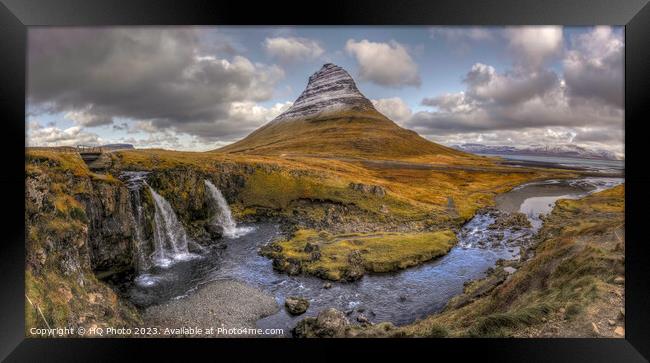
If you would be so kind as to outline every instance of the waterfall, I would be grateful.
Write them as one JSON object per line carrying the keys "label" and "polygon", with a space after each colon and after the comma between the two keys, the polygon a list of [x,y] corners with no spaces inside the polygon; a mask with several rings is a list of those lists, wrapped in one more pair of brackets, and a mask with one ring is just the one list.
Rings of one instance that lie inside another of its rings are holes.
{"label": "waterfall", "polygon": [[145,222],[144,219],[143,210],[140,191],[145,182],[147,172],[123,172],[121,176],[126,179],[125,183],[130,193],[131,209],[130,219],[134,227],[134,255],[137,265],[136,267],[138,271],[143,271],[147,270],[152,266],[146,250],[148,246],[145,242],[142,228]]}
{"label": "waterfall", "polygon": [[218,210],[217,220],[218,224],[222,227],[224,236],[231,238],[237,238],[251,231],[253,229],[249,227],[237,227],[236,223],[233,218],[231,211],[227,202],[218,188],[209,181],[207,180],[203,180],[208,189],[210,196],[215,203]]}
{"label": "waterfall", "polygon": [[188,240],[186,232],[183,226],[182,226],[168,201],[161,196],[149,186],[147,185],[153,198],[155,206],[154,227],[154,251],[151,257],[154,264],[163,267],[169,266],[175,260],[184,260],[195,256],[188,251]]}

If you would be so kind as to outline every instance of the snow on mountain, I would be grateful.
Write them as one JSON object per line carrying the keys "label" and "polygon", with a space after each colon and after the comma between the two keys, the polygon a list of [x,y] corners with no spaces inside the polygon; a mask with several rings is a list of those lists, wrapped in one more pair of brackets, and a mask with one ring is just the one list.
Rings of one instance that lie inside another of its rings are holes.
{"label": "snow on mountain", "polygon": [[342,68],[334,64],[328,63],[310,77],[307,87],[290,108],[286,111],[277,117],[274,121],[309,117],[323,112],[336,111],[348,109],[374,109],[372,103],[360,92],[351,76]]}

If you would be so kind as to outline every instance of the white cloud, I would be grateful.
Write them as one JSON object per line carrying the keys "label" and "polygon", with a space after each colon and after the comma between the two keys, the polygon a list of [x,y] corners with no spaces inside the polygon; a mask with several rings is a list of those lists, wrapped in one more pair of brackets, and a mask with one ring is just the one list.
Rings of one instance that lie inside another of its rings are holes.
{"label": "white cloud", "polygon": [[[577,81],[589,83],[590,72],[575,73],[576,79],[562,79],[553,71],[544,67],[526,68],[515,65],[512,70],[500,73],[493,66],[477,63],[469,70],[464,80],[466,91],[446,94],[423,99],[421,104],[435,108],[430,111],[418,112],[404,122],[406,126],[436,141],[447,144],[477,142],[489,144],[518,146],[536,144],[560,145],[569,144],[608,150],[622,156],[624,141],[623,126],[624,114],[622,108],[602,100],[613,87],[603,80],[599,89],[584,90],[578,94],[573,86]],[[622,72],[622,56],[618,44],[610,38],[612,34],[601,28],[576,40],[579,46],[585,47],[591,41],[599,38],[598,44],[592,44],[590,49],[602,49],[588,58],[585,51],[580,53],[581,64],[602,65],[607,64],[609,70]],[[575,56],[575,50],[569,50],[569,56]],[[569,68],[567,72],[576,71]]]}
{"label": "white cloud", "polygon": [[222,135],[220,128],[211,129],[202,125],[222,123],[227,125],[232,103],[266,101],[272,97],[277,82],[284,77],[284,71],[277,66],[251,62],[248,58],[238,55],[227,57],[204,50],[198,29],[189,27],[117,28],[109,27],[88,29],[66,28],[50,28],[36,29],[29,32],[28,93],[29,109],[63,114],[78,125],[93,126],[110,124],[116,117],[149,122],[151,127],[162,129],[172,128],[200,136]]}
{"label": "white cloud", "polygon": [[113,119],[110,115],[106,115],[99,113],[93,112],[92,105],[83,109],[69,111],[65,113],[64,118],[72,121],[76,124],[89,127],[96,126],[109,125],[113,123]]}
{"label": "white cloud", "polygon": [[376,109],[390,119],[400,124],[410,118],[412,114],[412,111],[408,104],[398,97],[388,98],[375,100],[371,100],[371,101]]}
{"label": "white cloud", "polygon": [[43,127],[38,121],[30,121],[27,126],[27,138],[26,142],[28,146],[45,146],[49,147],[58,146],[74,146],[82,144],[87,145],[95,145],[103,143],[103,140],[96,134],[84,131],[81,126],[75,126],[63,129],[52,126]]}
{"label": "white cloud", "polygon": [[[228,111],[228,116],[222,119],[184,124],[176,124],[166,128],[160,128],[154,121],[137,121],[130,131],[131,133],[144,132],[153,135],[159,135],[163,134],[168,143],[170,135],[179,136],[197,136],[193,140],[197,145],[192,144],[189,149],[214,149],[217,142],[225,140],[233,140],[241,138],[285,111],[291,106],[292,102],[277,103],[268,108],[253,102],[232,102]],[[187,146],[178,143],[176,147],[180,150],[189,150]]]}
{"label": "white cloud", "polygon": [[359,65],[359,75],[360,79],[373,82],[380,85],[392,87],[413,86],[419,86],[421,83],[418,67],[411,57],[406,47],[395,41],[387,43],[371,42],[365,39],[357,42],[355,39],[349,39],[346,44],[345,50],[356,59]]}
{"label": "white cloud", "polygon": [[574,41],[575,48],[567,52],[563,62],[565,79],[568,89],[572,96],[580,98],[594,99],[606,102],[611,105],[619,108],[623,108],[624,84],[623,64],[624,58],[624,43],[622,34],[615,34],[610,27],[596,27],[591,32],[579,35]]}
{"label": "white cloud", "polygon": [[321,56],[324,52],[324,50],[318,42],[312,39],[292,37],[277,37],[273,38],[266,38],[263,45],[267,53],[271,56],[278,59],[283,62],[289,63],[304,60],[312,60]]}
{"label": "white cloud", "polygon": [[470,41],[486,41],[494,39],[494,32],[492,28],[482,27],[445,26],[438,26],[429,28],[429,34],[432,39],[442,38],[449,42]]}
{"label": "white cloud", "polygon": [[563,31],[562,27],[556,26],[522,26],[520,27],[512,27],[508,28],[504,31],[504,35],[508,42],[509,46],[518,58],[519,65],[528,68],[537,68],[541,66],[549,59],[556,56],[560,56],[563,49]]}
{"label": "white cloud", "polygon": [[421,101],[423,105],[436,107],[439,110],[447,112],[460,113],[468,112],[474,110],[474,102],[470,98],[466,97],[465,92],[460,92],[458,93],[446,93],[439,96],[429,98],[425,98]]}
{"label": "white cloud", "polygon": [[468,86],[468,93],[474,98],[478,100],[494,102],[502,104],[509,104],[521,102],[528,100],[536,96],[542,96],[559,82],[557,75],[554,72],[542,69],[530,71],[525,71],[518,69],[502,74],[497,73],[493,67],[479,63],[476,63],[467,74],[464,81]]}

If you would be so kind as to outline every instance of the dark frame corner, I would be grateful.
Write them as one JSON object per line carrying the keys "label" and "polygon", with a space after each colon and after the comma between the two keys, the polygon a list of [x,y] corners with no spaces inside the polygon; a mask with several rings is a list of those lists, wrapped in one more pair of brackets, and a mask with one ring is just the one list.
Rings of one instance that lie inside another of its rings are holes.
{"label": "dark frame corner", "polygon": [[[188,351],[179,349],[180,344],[192,345],[191,352],[212,347],[245,353],[251,353],[250,341],[230,340],[226,343],[214,341],[194,341],[94,339],[58,339],[54,340],[26,339],[24,335],[24,217],[24,203],[20,189],[24,187],[24,138],[26,47],[28,26],[41,25],[61,26],[72,25],[154,25],[257,24],[273,25],[292,24],[378,25],[382,24],[447,25],[539,25],[544,24],[589,25],[600,24],[625,25],[625,49],[626,219],[626,237],[630,242],[626,247],[626,339],[510,339],[468,340],[464,339],[401,341],[415,348],[462,357],[468,354],[500,360],[609,362],[614,361],[647,361],[650,357],[650,311],[650,266],[644,258],[650,255],[643,228],[645,202],[649,201],[650,178],[644,172],[647,133],[643,129],[647,107],[650,103],[650,52],[650,5],[647,0],[608,1],[604,0],[541,1],[530,0],[444,1],[415,0],[399,4],[385,0],[331,1],[336,11],[314,12],[307,1],[282,7],[276,2],[260,4],[257,11],[251,12],[249,4],[235,1],[202,1],[142,0],[118,3],[110,0],[0,0],[0,106],[3,112],[5,139],[0,145],[3,157],[3,170],[0,176],[1,187],[6,190],[3,223],[7,232],[1,246],[3,261],[0,265],[1,299],[0,359],[14,361],[105,360],[111,355],[149,355],[150,348],[171,356]],[[254,349],[271,355],[275,351],[284,357],[287,349],[308,349],[310,359],[335,348],[329,341],[258,341],[263,348]],[[380,355],[405,348],[395,346],[395,341],[358,340],[351,343],[339,341],[337,345],[366,354]]]}

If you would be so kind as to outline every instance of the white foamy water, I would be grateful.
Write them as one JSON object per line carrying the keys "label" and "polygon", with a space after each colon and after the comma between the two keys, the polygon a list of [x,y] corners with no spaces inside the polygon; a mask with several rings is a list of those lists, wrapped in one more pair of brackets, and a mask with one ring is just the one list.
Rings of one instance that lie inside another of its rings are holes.
{"label": "white foamy water", "polygon": [[171,206],[168,201],[161,196],[150,187],[148,187],[155,202],[154,231],[154,251],[151,257],[154,264],[161,267],[167,267],[176,261],[183,261],[197,257],[188,251],[188,238],[185,229],[179,221]]}
{"label": "white foamy water", "polygon": [[252,231],[253,227],[238,227],[232,216],[231,210],[226,200],[219,189],[208,180],[204,180],[206,186],[212,199],[216,204],[218,211],[216,222],[222,227],[224,236],[230,238],[238,238]]}

